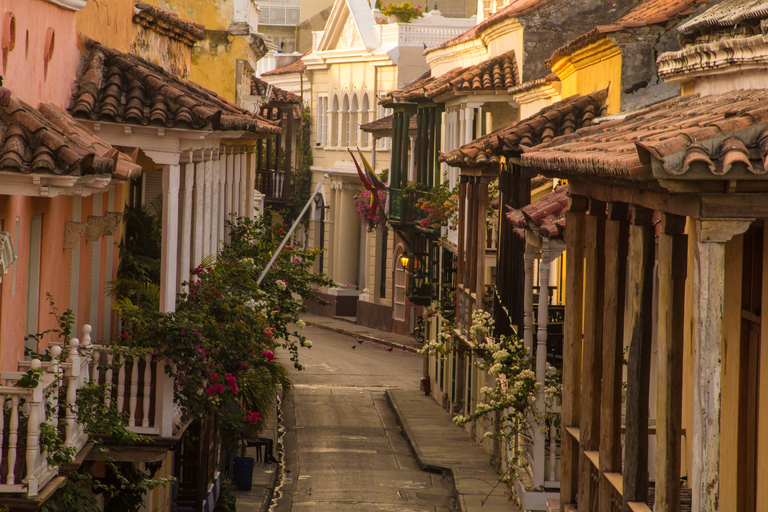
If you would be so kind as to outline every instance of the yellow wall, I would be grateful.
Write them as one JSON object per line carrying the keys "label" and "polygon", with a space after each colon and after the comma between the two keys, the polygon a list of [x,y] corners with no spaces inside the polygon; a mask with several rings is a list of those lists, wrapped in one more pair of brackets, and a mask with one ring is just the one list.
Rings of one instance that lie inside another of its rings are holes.
{"label": "yellow wall", "polygon": [[190,75],[190,80],[224,97],[231,102],[235,102],[237,60],[247,60],[247,38],[240,36],[233,36],[224,32],[215,32],[216,38],[206,31],[206,38],[197,45],[192,55],[192,67]]}
{"label": "yellow wall", "polygon": [[156,5],[164,9],[177,13],[180,17],[200,23],[205,25],[205,30],[226,30],[228,25],[234,14],[234,5],[232,0],[149,0],[149,3]]}
{"label": "yellow wall", "polygon": [[77,15],[77,31],[107,46],[123,52],[129,52],[132,38],[132,18],[134,6],[134,0],[89,0],[86,6]]}
{"label": "yellow wall", "polygon": [[620,112],[622,58],[619,48],[608,39],[602,39],[596,42],[557,60],[552,67],[552,71],[556,73],[561,81],[561,97],[566,98],[575,94],[586,95],[610,86],[609,93],[606,101],[607,113],[612,114]]}

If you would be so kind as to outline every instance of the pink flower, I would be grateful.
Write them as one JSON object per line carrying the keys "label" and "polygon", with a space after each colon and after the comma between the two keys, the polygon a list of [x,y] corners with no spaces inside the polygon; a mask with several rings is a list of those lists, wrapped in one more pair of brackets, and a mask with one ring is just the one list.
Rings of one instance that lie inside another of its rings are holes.
{"label": "pink flower", "polygon": [[218,379],[218,375],[215,373],[211,373],[209,377],[210,382],[214,383],[217,382]]}
{"label": "pink flower", "polygon": [[261,353],[264,356],[268,363],[272,363],[275,359],[275,355],[273,352],[269,351],[265,351]]}

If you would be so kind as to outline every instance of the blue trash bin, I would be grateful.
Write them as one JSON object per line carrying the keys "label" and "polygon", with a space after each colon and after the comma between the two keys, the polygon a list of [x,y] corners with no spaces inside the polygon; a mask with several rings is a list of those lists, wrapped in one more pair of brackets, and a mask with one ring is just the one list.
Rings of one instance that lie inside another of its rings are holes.
{"label": "blue trash bin", "polygon": [[251,490],[254,465],[255,461],[253,457],[234,457],[233,474],[233,480],[238,489],[242,491],[247,491]]}

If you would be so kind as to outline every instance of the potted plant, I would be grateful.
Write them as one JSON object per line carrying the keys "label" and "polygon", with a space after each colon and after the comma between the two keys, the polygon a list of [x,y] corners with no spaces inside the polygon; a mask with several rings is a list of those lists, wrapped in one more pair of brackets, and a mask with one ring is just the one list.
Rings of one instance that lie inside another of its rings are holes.
{"label": "potted plant", "polygon": [[389,3],[380,11],[389,18],[390,23],[395,23],[400,22],[405,23],[409,23],[411,19],[423,17],[423,12],[420,5],[419,5],[414,8],[409,2],[405,2],[402,4],[393,4]]}

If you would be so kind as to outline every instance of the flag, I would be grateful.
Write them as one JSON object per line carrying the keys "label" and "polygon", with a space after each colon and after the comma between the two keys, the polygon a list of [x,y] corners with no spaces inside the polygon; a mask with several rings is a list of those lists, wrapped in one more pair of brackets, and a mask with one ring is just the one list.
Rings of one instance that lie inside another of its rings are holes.
{"label": "flag", "polygon": [[376,177],[367,161],[363,156],[361,152],[360,154],[366,168],[365,173],[361,168],[351,149],[348,148],[348,150],[357,170],[360,179],[365,189],[368,190],[371,195],[371,206],[369,214],[369,218],[373,218],[377,208],[379,207],[383,210],[383,206],[379,205],[377,190],[386,189],[386,186]]}

